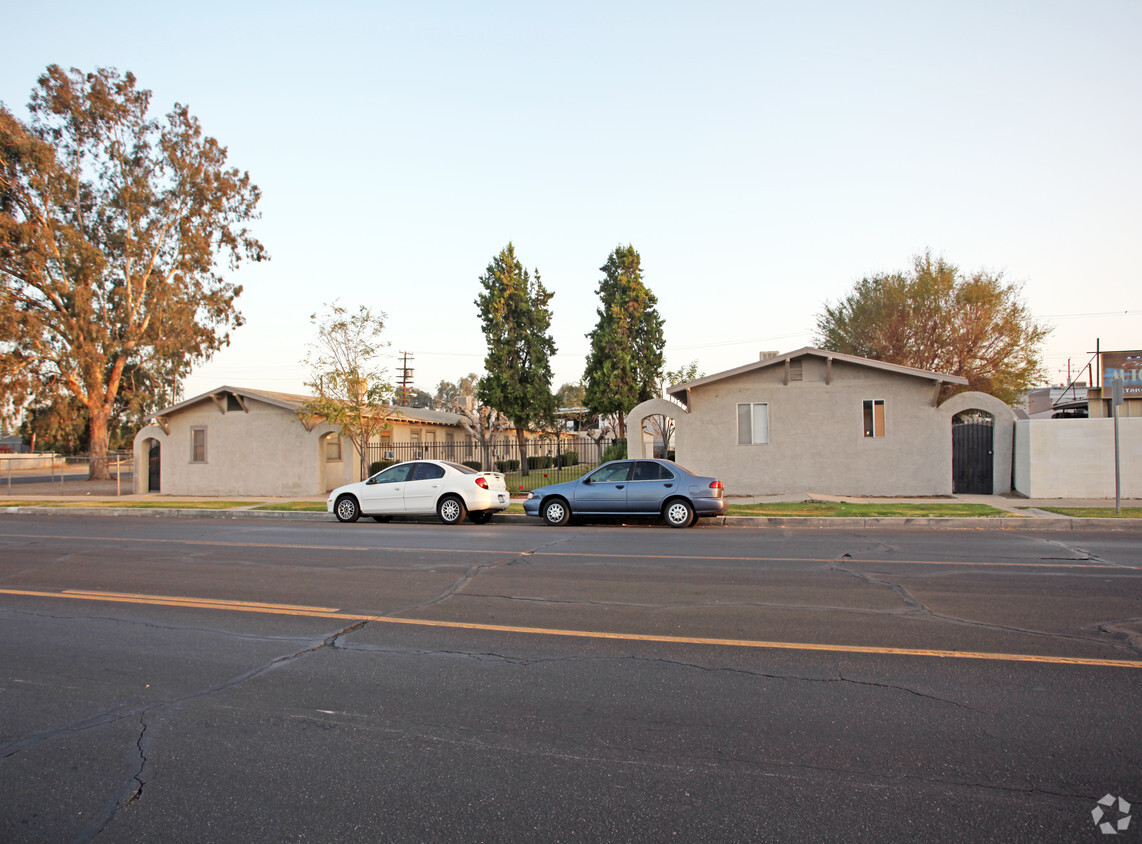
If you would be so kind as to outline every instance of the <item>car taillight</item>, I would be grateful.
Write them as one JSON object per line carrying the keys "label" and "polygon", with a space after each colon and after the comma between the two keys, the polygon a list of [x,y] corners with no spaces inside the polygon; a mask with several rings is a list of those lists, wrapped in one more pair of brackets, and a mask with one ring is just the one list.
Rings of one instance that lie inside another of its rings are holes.
{"label": "car taillight", "polygon": [[714,480],[709,486],[709,488],[714,489],[724,489],[722,482],[719,480]]}
{"label": "car taillight", "polygon": [[476,485],[485,490],[489,488],[486,478],[482,477],[476,477],[475,481]]}

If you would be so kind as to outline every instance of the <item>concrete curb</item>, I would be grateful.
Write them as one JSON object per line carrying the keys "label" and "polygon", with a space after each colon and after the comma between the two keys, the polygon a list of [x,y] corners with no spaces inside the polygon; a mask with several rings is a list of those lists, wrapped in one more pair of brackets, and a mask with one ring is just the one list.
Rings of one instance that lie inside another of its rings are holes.
{"label": "concrete curb", "polygon": [[[1087,530],[1142,531],[1142,519],[1129,518],[1117,519],[1052,516],[1002,517],[793,517],[729,516],[701,519],[698,526],[739,528],[828,529],[872,529],[881,528],[904,529],[996,530],[1082,531]],[[326,522],[337,521],[332,514],[321,512],[234,509],[114,508],[24,507],[4,507],[0,513],[30,515],[123,517],[263,519]],[[540,519],[517,514],[495,516],[493,525],[543,525]],[[438,520],[432,517],[406,520],[413,523],[439,524]]]}

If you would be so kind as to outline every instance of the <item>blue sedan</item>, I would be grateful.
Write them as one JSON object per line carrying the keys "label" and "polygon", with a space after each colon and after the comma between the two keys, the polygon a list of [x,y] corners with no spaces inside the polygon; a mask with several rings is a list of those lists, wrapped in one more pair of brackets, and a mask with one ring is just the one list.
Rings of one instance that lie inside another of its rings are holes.
{"label": "blue sedan", "polygon": [[530,493],[524,504],[525,514],[543,518],[547,524],[554,526],[566,525],[574,516],[643,517],[661,517],[672,527],[684,528],[694,524],[698,518],[723,515],[727,512],[723,485],[720,479],[696,475],[672,461],[656,459],[632,459],[607,462],[577,480],[539,488]]}

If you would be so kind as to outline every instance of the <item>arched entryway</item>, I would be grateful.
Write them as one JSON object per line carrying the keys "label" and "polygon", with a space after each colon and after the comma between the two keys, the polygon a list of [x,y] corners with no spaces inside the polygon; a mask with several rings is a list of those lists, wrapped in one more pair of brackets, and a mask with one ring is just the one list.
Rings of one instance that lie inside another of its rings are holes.
{"label": "arched entryway", "polygon": [[953,494],[979,494],[990,495],[994,493],[994,444],[995,420],[991,414],[973,410],[956,415],[952,421],[952,444]]}
{"label": "arched entryway", "polygon": [[628,457],[664,457],[675,460],[682,418],[687,415],[686,409],[677,403],[662,399],[653,399],[637,405],[626,417]]}
{"label": "arched entryway", "polygon": [[944,448],[950,448],[952,485],[953,493],[964,494],[1005,495],[1012,491],[1013,450],[1015,411],[999,399],[979,391],[968,391],[951,396],[938,407],[947,427]]}

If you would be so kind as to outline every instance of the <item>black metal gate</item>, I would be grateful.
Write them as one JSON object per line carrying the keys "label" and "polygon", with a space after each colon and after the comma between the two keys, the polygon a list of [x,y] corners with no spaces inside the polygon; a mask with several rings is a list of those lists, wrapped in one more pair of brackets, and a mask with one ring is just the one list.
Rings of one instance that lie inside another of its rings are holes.
{"label": "black metal gate", "polygon": [[160,442],[152,439],[148,455],[148,492],[160,492]]}
{"label": "black metal gate", "polygon": [[989,416],[969,416],[953,418],[952,433],[953,459],[953,492],[968,494],[994,494],[993,474],[994,454],[994,419]]}

